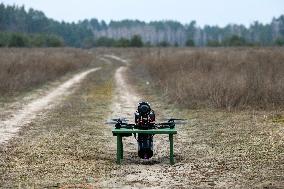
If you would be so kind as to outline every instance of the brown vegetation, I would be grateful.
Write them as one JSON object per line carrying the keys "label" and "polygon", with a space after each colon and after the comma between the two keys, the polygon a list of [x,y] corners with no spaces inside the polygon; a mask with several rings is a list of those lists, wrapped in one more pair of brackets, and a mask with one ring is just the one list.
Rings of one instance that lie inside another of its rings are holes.
{"label": "brown vegetation", "polygon": [[115,160],[113,156],[115,153],[115,149],[109,149],[108,145],[112,143],[114,139],[111,133],[111,127],[105,127],[104,122],[109,112],[108,108],[112,99],[113,78],[115,67],[105,65],[102,70],[88,75],[86,79],[83,80],[78,89],[64,100],[61,105],[57,106],[51,111],[46,114],[39,116],[37,120],[23,128],[20,132],[18,137],[13,138],[6,146],[0,144],[0,188],[78,188],[85,186],[93,185],[102,177],[114,169]]}
{"label": "brown vegetation", "polygon": [[268,108],[283,107],[284,103],[284,48],[217,48],[195,49],[169,49],[158,49],[155,51],[142,51],[144,52],[136,55],[139,57],[133,60],[138,62],[131,67],[135,73],[139,73],[143,72],[144,76],[148,75],[155,87],[159,87],[162,91],[171,101],[190,108],[203,107],[226,108],[228,109],[249,107],[256,108]]}
{"label": "brown vegetation", "polygon": [[65,48],[27,49],[8,48],[0,49],[0,95],[9,95],[17,93],[31,88],[64,75],[68,72],[77,70],[90,65],[90,64],[93,59],[93,54],[91,54],[86,51],[77,49]]}

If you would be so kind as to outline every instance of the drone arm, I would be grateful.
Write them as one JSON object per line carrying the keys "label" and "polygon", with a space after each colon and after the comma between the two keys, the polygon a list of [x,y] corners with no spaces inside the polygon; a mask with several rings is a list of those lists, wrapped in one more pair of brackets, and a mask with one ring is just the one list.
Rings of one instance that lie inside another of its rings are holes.
{"label": "drone arm", "polygon": [[133,124],[121,123],[120,125],[119,123],[119,128],[117,126],[116,129],[125,128],[128,129],[133,129],[135,126],[135,124]]}
{"label": "drone arm", "polygon": [[155,124],[155,125],[157,129],[167,128],[171,128],[171,129],[175,127],[175,123],[173,122],[168,122],[166,123],[159,123]]}

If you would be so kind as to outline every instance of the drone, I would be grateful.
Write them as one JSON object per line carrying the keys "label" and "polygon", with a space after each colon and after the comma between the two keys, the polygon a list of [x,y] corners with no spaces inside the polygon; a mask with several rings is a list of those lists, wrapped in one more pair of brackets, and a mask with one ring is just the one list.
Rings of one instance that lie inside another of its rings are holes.
{"label": "drone", "polygon": [[[166,121],[167,122],[156,123],[156,119],[154,110],[152,110],[149,103],[143,101],[139,103],[138,104],[137,110],[134,114],[134,118],[135,122],[133,123],[128,123],[129,120],[125,118],[121,118],[111,119],[111,121],[106,123],[109,124],[113,124],[116,130],[117,129],[130,129],[149,130],[166,129],[164,128],[174,129],[176,124],[183,124],[186,119],[171,118]],[[150,159],[153,155],[153,140],[154,134],[146,134],[138,133],[136,137],[136,133],[133,133],[134,137],[137,141],[138,147],[138,156],[142,159]],[[131,136],[132,136],[132,133],[127,133],[123,135],[124,137]]]}

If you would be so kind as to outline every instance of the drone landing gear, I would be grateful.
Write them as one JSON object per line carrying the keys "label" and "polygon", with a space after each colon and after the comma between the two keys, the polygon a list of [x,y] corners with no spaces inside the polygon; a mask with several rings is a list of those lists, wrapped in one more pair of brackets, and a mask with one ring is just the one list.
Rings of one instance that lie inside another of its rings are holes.
{"label": "drone landing gear", "polygon": [[138,146],[138,156],[142,159],[150,159],[153,155],[153,135],[147,134],[138,134],[138,140],[137,138]]}

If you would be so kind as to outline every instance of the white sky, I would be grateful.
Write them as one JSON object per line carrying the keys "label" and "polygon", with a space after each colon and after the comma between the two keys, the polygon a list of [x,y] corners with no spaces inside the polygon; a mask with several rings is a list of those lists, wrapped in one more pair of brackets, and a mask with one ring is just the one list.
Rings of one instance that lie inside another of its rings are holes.
{"label": "white sky", "polygon": [[271,21],[273,17],[277,17],[282,14],[284,14],[284,0],[203,0],[0,0],[1,3],[8,4],[25,5],[26,8],[32,8],[43,11],[48,17],[61,21],[63,20],[68,22],[94,18],[108,22],[111,20],[134,19],[138,19],[143,21],[164,20],[175,20],[184,23],[188,23],[193,20],[196,20],[198,25],[203,26],[206,24],[223,26],[230,23],[243,24],[247,26],[254,21],[257,20],[263,23],[267,23]]}

